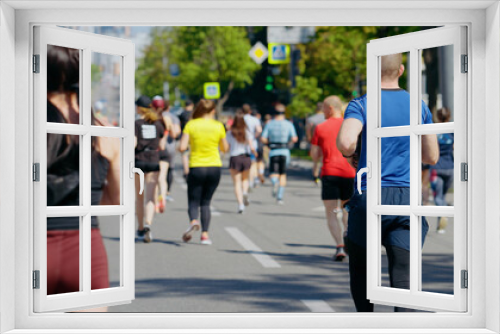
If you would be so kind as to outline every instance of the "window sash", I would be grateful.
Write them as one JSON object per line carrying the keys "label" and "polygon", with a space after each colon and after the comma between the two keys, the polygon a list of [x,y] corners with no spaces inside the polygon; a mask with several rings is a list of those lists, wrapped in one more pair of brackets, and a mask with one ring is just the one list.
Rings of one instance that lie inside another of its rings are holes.
{"label": "window sash", "polygon": [[[40,55],[40,73],[33,74],[35,103],[34,144],[34,161],[40,163],[40,182],[34,183],[34,270],[40,270],[40,289],[34,289],[34,312],[65,311],[86,309],[110,304],[129,303],[134,297],[134,236],[135,232],[134,179],[129,173],[129,167],[134,160],[134,117],[133,100],[134,96],[135,46],[129,41],[61,28],[42,26],[35,27],[34,46],[34,53]],[[47,45],[56,45],[80,50],[80,124],[47,123]],[[80,291],[47,296],[47,217],[66,217],[80,217]],[[80,135],[80,158],[79,162],[80,180],[80,206],[56,207],[47,207],[47,146],[46,133]],[[120,113],[122,128],[91,126],[91,56],[92,52],[122,56],[121,74]],[[121,287],[96,290],[91,290],[91,216],[120,216],[121,280]],[[97,136],[121,138],[120,171],[122,205],[91,206],[91,136]]]}
{"label": "window sash", "polygon": [[[467,54],[465,39],[465,27],[451,26],[370,41],[367,50],[368,95],[367,106],[367,164],[371,166],[371,177],[367,177],[367,248],[367,296],[372,302],[389,305],[428,310],[439,310],[465,312],[467,308],[467,290],[461,288],[461,270],[467,270],[467,187],[465,182],[460,182],[461,162],[467,162],[467,135],[466,112],[467,100],[466,75],[460,73],[460,54]],[[445,124],[436,124],[424,125],[418,124],[421,117],[421,95],[420,68],[421,50],[447,45],[454,45],[454,122]],[[454,217],[454,271],[454,295],[425,292],[421,290],[421,227],[419,216],[440,216]],[[455,132],[454,207],[430,207],[419,205],[419,198],[421,194],[421,177],[420,173],[421,157],[419,136],[426,134],[448,133]],[[398,127],[381,127],[380,56],[410,51],[410,125]],[[410,290],[405,290],[385,287],[381,287],[381,214],[410,215]],[[381,205],[381,137],[410,136],[410,206],[395,206]]]}

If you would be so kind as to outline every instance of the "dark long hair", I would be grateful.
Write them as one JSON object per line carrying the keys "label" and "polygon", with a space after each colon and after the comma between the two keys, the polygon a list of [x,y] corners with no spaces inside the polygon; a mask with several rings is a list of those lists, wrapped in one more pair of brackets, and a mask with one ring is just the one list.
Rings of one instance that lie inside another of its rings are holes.
{"label": "dark long hair", "polygon": [[216,106],[215,102],[212,100],[201,99],[197,104],[193,113],[192,118],[193,119],[195,119],[200,118],[214,110]]}
{"label": "dark long hair", "polygon": [[234,121],[231,127],[231,132],[232,136],[236,139],[237,142],[241,143],[245,143],[247,139],[246,136],[246,124],[244,119],[244,115],[243,111],[239,109],[238,111],[237,109],[234,119]]}

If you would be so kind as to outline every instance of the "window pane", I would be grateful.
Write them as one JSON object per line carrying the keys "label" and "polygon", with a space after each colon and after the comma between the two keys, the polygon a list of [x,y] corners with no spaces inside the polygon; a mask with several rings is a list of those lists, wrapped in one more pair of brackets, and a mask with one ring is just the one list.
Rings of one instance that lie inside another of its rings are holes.
{"label": "window pane", "polygon": [[391,137],[381,138],[381,186],[383,190],[385,186],[388,191],[400,191],[400,196],[394,196],[393,200],[385,201],[386,197],[382,193],[381,202],[382,205],[409,205],[410,173],[410,136],[401,136],[399,137]]}
{"label": "window pane", "polygon": [[81,291],[80,286],[80,261],[80,235],[79,230],[81,217],[56,217],[47,219],[47,295],[75,292]]}
{"label": "window pane", "polygon": [[[452,45],[421,50],[421,88],[422,100],[428,107],[432,114],[433,123],[453,122],[454,118],[454,59],[453,55],[454,49]],[[424,114],[424,121],[426,119]]]}
{"label": "window pane", "polygon": [[[381,66],[380,68],[381,92],[381,127],[385,127],[406,126],[410,125],[410,105],[409,82],[409,76],[410,52],[383,56],[380,58]],[[401,64],[405,69],[401,73]]]}
{"label": "window pane", "polygon": [[422,249],[422,283],[421,290],[428,292],[436,292],[450,294],[454,293],[453,285],[454,281],[454,229],[453,218],[443,217],[425,217],[429,225],[429,231]]}
{"label": "window pane", "polygon": [[92,124],[98,126],[120,126],[121,94],[121,79],[122,57],[118,56],[92,52],[91,61],[91,84],[92,104],[94,120]]}
{"label": "window pane", "polygon": [[440,157],[438,161],[435,165],[422,165],[422,204],[432,206],[454,206],[454,133],[445,133],[443,134],[438,134],[437,138],[439,146],[439,151]]}
{"label": "window pane", "polygon": [[80,136],[73,135],[53,134],[47,134],[47,206],[76,206],[81,205],[80,190],[80,149],[79,144],[81,140]]}
{"label": "window pane", "polygon": [[121,143],[122,139],[109,137],[92,137],[92,145],[93,145],[91,161],[91,184],[92,194],[91,205],[121,205],[121,173],[122,168],[121,163]]}
{"label": "window pane", "polygon": [[48,101],[47,108],[47,121],[58,123],[81,124],[81,119],[79,109],[80,54],[81,50],[57,46],[47,45],[47,97]]}
{"label": "window pane", "polygon": [[[98,217],[92,216],[92,222],[93,226],[92,230],[91,259],[92,272],[91,283],[92,290],[102,289],[110,287],[117,287],[121,286],[121,281],[120,277],[121,269],[121,216],[108,216]],[[94,228],[94,222],[98,224],[98,228]]]}

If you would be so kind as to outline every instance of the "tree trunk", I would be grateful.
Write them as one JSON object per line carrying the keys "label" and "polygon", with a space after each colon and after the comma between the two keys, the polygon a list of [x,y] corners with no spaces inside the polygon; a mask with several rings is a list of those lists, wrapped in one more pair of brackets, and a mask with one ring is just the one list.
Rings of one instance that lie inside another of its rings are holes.
{"label": "tree trunk", "polygon": [[227,89],[222,98],[218,100],[216,107],[216,115],[219,120],[220,118],[220,116],[223,109],[223,106],[228,99],[234,87],[234,83],[235,82],[231,81],[230,82]]}

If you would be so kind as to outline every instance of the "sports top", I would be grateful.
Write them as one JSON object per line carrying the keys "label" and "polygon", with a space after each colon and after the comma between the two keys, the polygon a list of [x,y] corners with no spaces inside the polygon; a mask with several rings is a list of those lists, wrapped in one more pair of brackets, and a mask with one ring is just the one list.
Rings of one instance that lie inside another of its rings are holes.
{"label": "sports top", "polygon": [[[288,144],[293,137],[297,137],[296,131],[293,125],[290,121],[286,120],[271,120],[265,127],[262,134],[262,138],[268,138],[269,146],[272,148],[272,144],[280,144],[284,145]],[[281,155],[289,157],[291,151],[286,147],[279,147],[270,151],[269,156],[270,157]]]}
{"label": "sports top", "polygon": [[135,159],[137,160],[149,162],[159,162],[159,141],[163,136],[165,129],[164,123],[162,119],[158,120],[153,123],[149,123],[143,119],[139,119],[135,121],[135,135],[137,138],[137,145],[135,149]]}
{"label": "sports top", "polygon": [[189,121],[186,125],[183,132],[189,136],[190,154],[190,167],[221,167],[222,165],[219,150],[218,151],[220,140],[226,137],[224,125],[220,122],[212,119],[198,118]]}
{"label": "sports top", "polygon": [[355,170],[342,155],[340,151],[337,149],[336,142],[339,131],[343,121],[343,118],[335,118],[331,117],[322,123],[316,126],[311,143],[313,145],[319,146],[321,148],[323,155],[323,162],[321,176],[334,176],[346,178],[355,178]]}
{"label": "sports top", "polygon": [[[398,137],[382,138],[381,173],[381,187],[410,187],[410,141],[408,136]],[[402,89],[382,89],[381,94],[381,121],[382,127],[404,126],[410,124],[410,94],[406,91]],[[358,165],[358,170],[365,167],[367,159],[366,152],[366,119],[367,101],[366,94],[351,101],[347,107],[344,115],[344,119],[348,119],[353,118],[358,120],[363,124],[361,153]],[[422,124],[432,124],[432,114],[426,105],[422,100]],[[366,190],[366,174],[363,174],[361,189]],[[357,180],[355,180],[355,188],[357,185]]]}

